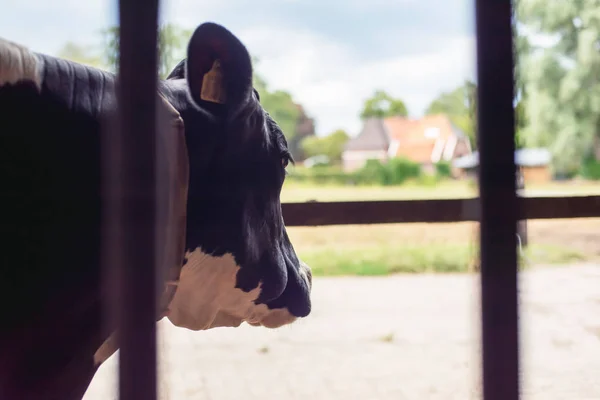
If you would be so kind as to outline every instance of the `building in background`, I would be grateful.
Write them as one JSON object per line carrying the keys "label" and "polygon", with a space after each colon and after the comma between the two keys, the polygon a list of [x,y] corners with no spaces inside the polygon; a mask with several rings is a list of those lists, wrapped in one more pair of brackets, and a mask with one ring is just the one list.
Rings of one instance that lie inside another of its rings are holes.
{"label": "building in background", "polygon": [[389,158],[388,153],[390,145],[390,137],[383,119],[377,118],[368,118],[364,120],[362,131],[358,135],[347,142],[342,153],[342,164],[345,171],[352,171],[361,168],[368,160],[373,159],[379,160],[383,162]]}
{"label": "building in background", "polygon": [[413,119],[401,117],[391,117],[382,119],[370,118],[365,120],[361,132],[347,143],[342,156],[344,170],[351,171],[360,168],[370,159],[376,159],[384,162],[390,158],[401,157],[420,164],[423,169],[433,171],[436,163],[441,161],[450,162],[456,158],[470,154],[472,150],[467,135],[454,125],[446,115],[433,115],[417,119]]}
{"label": "building in background", "polygon": [[[552,174],[550,168],[551,158],[551,154],[549,150],[544,148],[524,148],[515,151],[515,164],[521,171],[525,183],[538,182],[546,182],[552,179]],[[465,156],[454,160],[452,166],[459,177],[476,177],[479,160],[479,155],[477,151]]]}

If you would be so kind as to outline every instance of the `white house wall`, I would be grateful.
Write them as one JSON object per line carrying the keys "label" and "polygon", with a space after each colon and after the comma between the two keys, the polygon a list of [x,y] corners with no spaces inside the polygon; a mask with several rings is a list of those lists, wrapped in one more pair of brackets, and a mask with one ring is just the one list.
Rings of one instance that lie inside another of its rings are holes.
{"label": "white house wall", "polygon": [[383,150],[378,150],[376,151],[346,151],[342,154],[342,158],[343,166],[344,170],[349,171],[359,169],[364,166],[367,161],[371,159],[383,160],[387,159],[387,151]]}

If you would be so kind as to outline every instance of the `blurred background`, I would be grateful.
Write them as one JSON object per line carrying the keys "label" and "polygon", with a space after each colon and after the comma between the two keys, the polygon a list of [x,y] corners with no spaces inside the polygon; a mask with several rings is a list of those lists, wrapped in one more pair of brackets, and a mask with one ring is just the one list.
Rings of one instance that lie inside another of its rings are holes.
{"label": "blurred background", "polygon": [[[186,54],[187,41],[196,25],[209,20],[223,24],[245,43],[254,59],[255,85],[266,109],[281,125],[296,161],[282,190],[282,202],[460,198],[477,196],[477,148],[474,3],[467,0],[444,0],[218,1],[174,0],[162,2],[159,73],[163,78]],[[287,228],[297,252],[314,270],[314,311],[307,319],[275,331],[245,326],[194,332],[174,328],[167,320],[161,321],[161,397],[176,399],[480,399],[478,264],[478,227],[476,223],[402,224]],[[514,22],[516,62],[516,160],[524,179],[523,196],[600,195],[600,1],[516,0]],[[523,399],[600,399],[600,223],[600,219],[528,220],[521,256],[522,358]],[[116,4],[108,1],[36,0],[5,0],[0,18],[0,36],[37,50],[115,72],[118,53]],[[86,396],[86,400],[116,398],[116,355],[99,370]]]}

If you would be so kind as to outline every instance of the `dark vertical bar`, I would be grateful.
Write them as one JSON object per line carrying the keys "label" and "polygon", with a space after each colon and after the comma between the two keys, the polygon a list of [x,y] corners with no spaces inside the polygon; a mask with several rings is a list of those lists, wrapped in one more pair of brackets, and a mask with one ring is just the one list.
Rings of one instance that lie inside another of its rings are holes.
{"label": "dark vertical bar", "polygon": [[135,399],[154,400],[157,396],[156,318],[157,309],[156,288],[155,230],[156,192],[155,148],[156,138],[157,39],[158,0],[119,0],[120,31],[120,46],[118,100],[119,108],[118,141],[121,148],[119,189],[121,241],[118,274],[120,284],[118,318],[120,333],[119,385],[120,399]]}
{"label": "dark vertical bar", "polygon": [[514,157],[513,68],[513,55],[510,0],[476,0],[477,65],[478,83],[478,138],[480,157],[479,182],[481,209],[481,222],[480,227],[483,369],[483,391],[485,400],[511,400],[519,398],[518,307],[517,296],[517,255],[516,242],[518,207],[516,194]]}

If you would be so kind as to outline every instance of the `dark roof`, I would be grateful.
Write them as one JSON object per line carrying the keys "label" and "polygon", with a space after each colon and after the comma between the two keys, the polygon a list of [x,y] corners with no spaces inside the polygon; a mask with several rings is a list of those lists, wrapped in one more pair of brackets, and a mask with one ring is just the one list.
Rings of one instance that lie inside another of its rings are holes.
{"label": "dark roof", "polygon": [[362,130],[358,135],[347,142],[345,146],[345,151],[353,151],[388,150],[389,144],[389,138],[382,119],[376,118],[369,118],[364,121]]}

